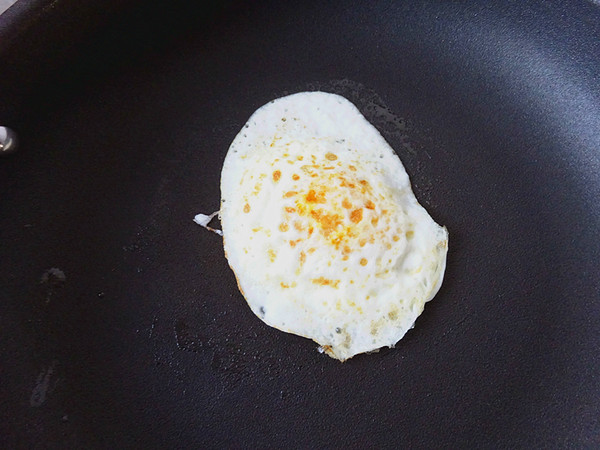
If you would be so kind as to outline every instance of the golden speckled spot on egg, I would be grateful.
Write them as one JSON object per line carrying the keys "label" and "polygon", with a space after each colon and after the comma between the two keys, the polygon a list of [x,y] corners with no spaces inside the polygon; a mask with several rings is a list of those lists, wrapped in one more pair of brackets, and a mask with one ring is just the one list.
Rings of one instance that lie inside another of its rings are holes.
{"label": "golden speckled spot on egg", "polygon": [[327,238],[342,222],[342,217],[337,214],[325,214],[322,209],[311,211],[311,216],[319,223],[321,230],[322,234]]}
{"label": "golden speckled spot on egg", "polygon": [[273,138],[272,143],[271,141],[270,147],[274,147],[274,146],[277,141],[277,140],[281,139],[281,137],[277,137],[276,134]]}
{"label": "golden speckled spot on egg", "polygon": [[285,210],[286,212],[291,214],[296,212],[295,208],[291,207],[285,207]]}
{"label": "golden speckled spot on egg", "polygon": [[300,177],[298,176],[300,175],[294,174],[293,173],[292,178],[295,181],[299,180]]}
{"label": "golden speckled spot on egg", "polygon": [[250,211],[250,206],[247,202],[244,206],[243,211],[245,213],[249,213]]}
{"label": "golden speckled spot on egg", "polygon": [[338,157],[334,154],[330,152],[327,152],[325,156],[327,160],[332,161],[334,161],[338,159]]}
{"label": "golden speckled spot on egg", "polygon": [[340,181],[340,186],[343,187],[348,187],[352,189],[353,189],[357,186],[354,183],[350,182],[349,182],[343,177],[341,176],[339,177]]}
{"label": "golden speckled spot on egg", "polygon": [[335,288],[337,288],[340,282],[340,280],[335,280],[327,279],[321,276],[321,277],[315,279],[311,279],[311,283],[316,284],[323,286],[329,286]]}
{"label": "golden speckled spot on egg", "polygon": [[277,170],[273,172],[272,177],[274,182],[278,182],[281,176],[281,172],[278,170]]}
{"label": "golden speckled spot on egg", "polygon": [[414,235],[414,231],[410,230],[405,233],[405,234],[407,238],[408,239],[412,239]]}
{"label": "golden speckled spot on egg", "polygon": [[395,243],[396,242],[400,239],[397,235],[393,235],[392,239]]}
{"label": "golden speckled spot on egg", "polygon": [[282,232],[287,232],[289,230],[289,226],[288,224],[284,222],[279,225],[279,230]]}
{"label": "golden speckled spot on egg", "polygon": [[306,196],[306,201],[309,203],[322,203],[320,204],[326,203],[325,189],[319,192],[314,191],[316,190],[311,189]]}
{"label": "golden speckled spot on egg", "polygon": [[286,198],[289,198],[294,196],[298,194],[297,193],[296,191],[289,191],[284,194],[285,199]]}
{"label": "golden speckled spot on egg", "polygon": [[353,210],[350,216],[350,220],[354,223],[358,223],[362,220],[363,216],[363,212],[362,209],[355,209],[357,210]]}
{"label": "golden speckled spot on egg", "polygon": [[366,266],[368,262],[366,258],[361,258],[360,263],[362,266]]}
{"label": "golden speckled spot on egg", "polygon": [[[341,169],[325,173],[326,167],[315,163],[302,166],[302,170],[317,180],[311,181],[308,187],[302,187],[291,194],[285,194],[284,197],[295,196],[295,210],[300,217],[308,219],[308,223],[301,221],[294,223],[294,228],[302,233],[308,224],[308,239],[312,235],[313,227],[336,249],[355,240],[353,245],[357,247],[366,245],[367,241],[373,243],[375,238],[372,228],[366,228],[369,223],[374,227],[378,225],[379,218],[368,211],[374,211],[376,207],[369,183],[364,179],[356,179],[351,173],[344,170],[347,166],[338,161]],[[381,230],[376,236],[383,246],[388,239]],[[353,208],[353,204],[362,204],[365,208]],[[346,253],[341,260],[349,260]]]}
{"label": "golden speckled spot on egg", "polygon": [[268,252],[269,258],[271,262],[274,262],[276,258],[276,253],[273,249],[269,249]]}
{"label": "golden speckled spot on egg", "polygon": [[344,332],[345,338],[342,344],[345,348],[350,348],[352,342],[352,338],[350,334],[346,332],[345,333]]}

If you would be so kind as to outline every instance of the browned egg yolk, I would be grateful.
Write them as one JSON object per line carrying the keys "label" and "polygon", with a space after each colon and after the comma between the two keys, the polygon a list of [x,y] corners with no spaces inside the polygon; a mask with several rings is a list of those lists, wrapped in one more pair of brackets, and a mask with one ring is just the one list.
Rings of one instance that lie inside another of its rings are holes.
{"label": "browned egg yolk", "polygon": [[[317,233],[325,242],[339,251],[345,261],[353,251],[370,243],[374,243],[376,239],[385,239],[385,234],[389,229],[386,218],[387,210],[378,206],[382,198],[377,198],[373,188],[367,180],[357,176],[357,162],[353,165],[345,165],[337,161],[338,157],[332,153],[327,153],[322,163],[314,162],[302,166],[302,178],[310,180],[308,187],[283,192],[283,198],[291,200],[284,208],[285,223],[280,226],[280,231],[286,231],[292,226],[304,236],[289,243],[293,246]],[[291,179],[296,180],[301,176],[293,174]],[[364,259],[359,262],[364,266],[368,263]],[[331,163],[336,165],[332,168]]]}

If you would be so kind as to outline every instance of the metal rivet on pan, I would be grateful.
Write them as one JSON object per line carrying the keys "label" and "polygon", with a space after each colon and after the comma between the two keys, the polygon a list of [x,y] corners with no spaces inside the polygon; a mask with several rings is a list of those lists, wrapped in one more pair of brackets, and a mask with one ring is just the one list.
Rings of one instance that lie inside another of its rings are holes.
{"label": "metal rivet on pan", "polygon": [[0,155],[6,155],[14,153],[17,149],[17,137],[15,132],[9,128],[0,126]]}

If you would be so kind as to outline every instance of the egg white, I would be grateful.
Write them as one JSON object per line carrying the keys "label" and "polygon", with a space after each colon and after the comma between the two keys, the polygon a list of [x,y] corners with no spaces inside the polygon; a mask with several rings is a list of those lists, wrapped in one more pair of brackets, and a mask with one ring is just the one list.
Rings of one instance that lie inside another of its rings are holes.
{"label": "egg white", "polygon": [[338,95],[321,92],[304,92],[277,99],[258,109],[244,126],[231,144],[222,168],[220,213],[226,257],[238,281],[239,288],[253,312],[267,324],[284,331],[313,339],[332,357],[344,360],[357,354],[396,344],[413,325],[425,305],[439,290],[445,269],[448,239],[447,230],[437,224],[417,201],[411,189],[409,178],[399,158],[380,134],[349,101]]}

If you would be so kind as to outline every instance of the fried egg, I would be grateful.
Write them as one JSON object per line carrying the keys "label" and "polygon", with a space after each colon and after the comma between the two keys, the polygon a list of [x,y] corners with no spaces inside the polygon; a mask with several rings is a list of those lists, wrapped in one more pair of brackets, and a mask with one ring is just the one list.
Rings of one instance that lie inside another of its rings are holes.
{"label": "fried egg", "polygon": [[395,345],[413,325],[426,304],[439,290],[444,275],[448,242],[447,230],[437,224],[415,198],[405,169],[392,148],[351,102],[338,95],[321,92],[303,92],[274,100],[260,108],[253,114],[231,144],[222,168],[220,216],[226,256],[249,307],[265,323],[280,330],[315,340],[328,355],[343,361],[357,354]]}

